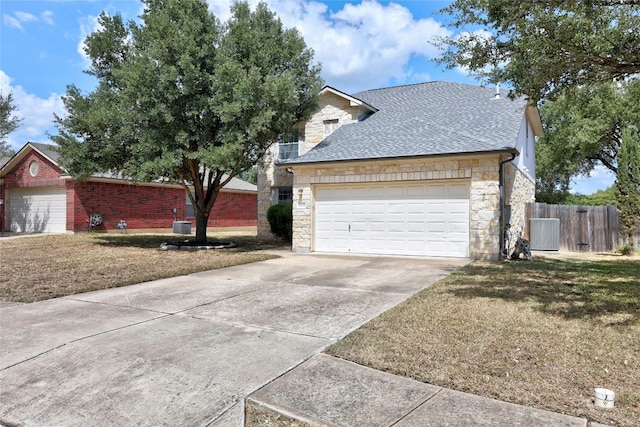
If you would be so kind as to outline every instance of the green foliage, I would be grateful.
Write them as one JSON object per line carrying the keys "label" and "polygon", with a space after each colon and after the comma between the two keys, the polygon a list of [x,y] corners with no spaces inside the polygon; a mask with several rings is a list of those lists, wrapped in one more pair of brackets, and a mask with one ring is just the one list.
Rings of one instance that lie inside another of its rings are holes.
{"label": "green foliage", "polygon": [[613,206],[617,205],[617,198],[615,185],[603,190],[599,190],[595,193],[590,195],[574,194],[570,194],[560,203],[570,205],[599,206],[607,206],[611,205]]}
{"label": "green foliage", "polygon": [[453,16],[455,26],[469,30],[452,39],[444,38],[435,41],[443,52],[437,62],[444,63],[449,69],[461,66],[488,82],[509,82],[516,93],[526,95],[535,101],[561,93],[564,89],[602,82],[607,82],[640,73],[640,5],[640,1],[576,1],[556,0],[534,1],[506,0],[457,0],[441,11]]}
{"label": "green foliage", "polygon": [[640,231],[640,137],[637,128],[627,128],[623,130],[622,140],[622,144],[618,159],[618,171],[616,183],[618,206],[620,210],[620,233],[626,240],[628,245],[633,249],[633,236]]}
{"label": "green foliage", "polygon": [[16,108],[15,104],[13,102],[13,97],[11,92],[5,98],[0,92],[0,156],[10,156],[15,153],[8,147],[6,137],[11,133],[17,129],[22,119],[14,115]]}
{"label": "green foliage", "polygon": [[575,176],[588,175],[596,165],[603,165],[613,172],[617,173],[618,155],[622,141],[622,132],[629,127],[640,127],[640,78],[619,84],[609,83],[582,87],[568,90],[555,100],[542,102],[540,109],[545,135],[536,142],[537,200],[547,202],[567,199],[570,179]]}
{"label": "green foliage", "polygon": [[272,233],[277,236],[290,242],[292,239],[292,224],[293,220],[292,213],[292,203],[280,203],[282,204],[277,204],[270,207],[267,212],[267,218],[269,222]]}
{"label": "green foliage", "polygon": [[211,14],[204,0],[145,0],[145,9],[139,24],[132,21],[125,24],[119,15],[100,14],[100,29],[87,38],[85,50],[93,62],[89,73],[98,78],[98,87],[86,96],[71,85],[63,99],[68,115],[55,119],[59,132],[53,139],[59,146],[61,157],[60,162],[75,178],[83,178],[97,172],[119,172],[140,181],[163,179],[186,186],[196,214],[196,241],[206,240],[206,223],[219,191],[233,177],[251,168],[283,131],[308,117],[316,109],[320,87],[319,66],[312,64],[313,54],[295,29],[284,29],[279,19],[262,2],[252,12],[247,2],[234,3],[230,20],[224,24]]}
{"label": "green foliage", "polygon": [[257,185],[258,173],[258,171],[257,166],[254,166],[249,169],[246,170],[240,174],[240,178],[245,181],[253,184]]}
{"label": "green foliage", "polygon": [[635,251],[633,243],[632,242],[627,244],[626,244],[619,248],[618,249],[618,253],[619,251],[621,255],[626,256],[630,256],[634,255]]}

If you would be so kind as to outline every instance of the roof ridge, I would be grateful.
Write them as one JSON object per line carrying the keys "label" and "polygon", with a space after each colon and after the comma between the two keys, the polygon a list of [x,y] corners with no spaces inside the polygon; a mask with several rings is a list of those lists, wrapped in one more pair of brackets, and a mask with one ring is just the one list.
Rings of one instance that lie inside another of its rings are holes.
{"label": "roof ridge", "polygon": [[[356,94],[372,92],[394,89],[396,89],[414,86],[424,86],[439,83],[451,85],[464,86],[476,88],[487,88],[487,86],[481,85],[476,85],[468,83],[453,82],[449,81],[441,80],[434,80],[432,81],[403,84],[399,85],[383,87],[370,89],[366,89],[355,93]],[[355,96],[356,95],[350,95]]]}

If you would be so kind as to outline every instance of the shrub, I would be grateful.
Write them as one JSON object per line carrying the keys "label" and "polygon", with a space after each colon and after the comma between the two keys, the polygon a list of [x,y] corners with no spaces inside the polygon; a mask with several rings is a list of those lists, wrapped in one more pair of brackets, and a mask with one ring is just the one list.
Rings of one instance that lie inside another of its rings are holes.
{"label": "shrub", "polygon": [[283,203],[281,204],[277,204],[270,207],[267,213],[267,218],[269,222],[272,233],[277,236],[290,242],[292,241],[292,203]]}
{"label": "shrub", "polygon": [[634,246],[630,244],[627,244],[619,248],[618,249],[618,250],[622,255],[627,256],[631,256],[634,254],[635,250],[634,251]]}

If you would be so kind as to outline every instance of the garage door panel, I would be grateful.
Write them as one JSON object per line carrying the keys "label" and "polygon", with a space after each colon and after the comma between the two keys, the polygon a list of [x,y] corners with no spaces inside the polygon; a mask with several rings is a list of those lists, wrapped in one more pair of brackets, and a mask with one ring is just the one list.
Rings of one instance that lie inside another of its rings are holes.
{"label": "garage door panel", "polygon": [[448,192],[449,196],[454,197],[462,198],[464,199],[468,199],[470,195],[470,190],[469,185],[465,184],[449,184]]}
{"label": "garage door panel", "polygon": [[446,189],[445,185],[443,184],[438,185],[436,184],[432,184],[427,187],[427,196],[432,197],[436,196],[440,197],[445,195]]}
{"label": "garage door panel", "polygon": [[426,224],[422,221],[408,221],[407,224],[407,232],[410,233],[422,233],[426,232]]}
{"label": "garage door panel", "polygon": [[8,217],[9,227],[12,231],[19,232],[66,232],[66,191],[64,187],[32,187],[30,188],[11,188],[8,192]]}
{"label": "garage door panel", "polygon": [[448,212],[451,214],[459,214],[467,216],[468,214],[469,209],[469,205],[468,201],[452,201],[448,203]]}
{"label": "garage door panel", "polygon": [[[421,183],[404,185],[386,184],[367,186],[354,186],[320,188],[316,189],[315,230],[315,251],[352,252],[356,253],[468,257],[469,251],[469,183]],[[332,190],[336,190],[335,197]]]}

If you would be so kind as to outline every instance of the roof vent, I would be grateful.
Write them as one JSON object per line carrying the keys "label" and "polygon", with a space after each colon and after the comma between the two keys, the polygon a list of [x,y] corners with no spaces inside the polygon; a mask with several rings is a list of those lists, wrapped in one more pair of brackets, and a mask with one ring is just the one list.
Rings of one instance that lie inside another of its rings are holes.
{"label": "roof vent", "polygon": [[496,91],[494,99],[500,99],[500,95],[499,82],[497,82],[496,85]]}

